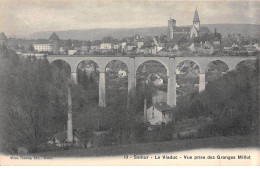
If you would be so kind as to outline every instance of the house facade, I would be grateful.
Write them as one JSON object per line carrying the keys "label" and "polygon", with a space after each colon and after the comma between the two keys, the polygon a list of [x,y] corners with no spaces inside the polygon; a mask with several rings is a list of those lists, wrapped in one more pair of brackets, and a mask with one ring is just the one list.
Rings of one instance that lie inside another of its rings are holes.
{"label": "house facade", "polygon": [[172,122],[172,118],[173,112],[171,107],[164,102],[157,102],[147,109],[147,122],[148,122],[152,125],[161,125],[163,123],[167,124],[168,123]]}
{"label": "house facade", "polygon": [[72,50],[68,50],[68,55],[74,55],[78,52],[77,51],[76,49],[70,49]]}
{"label": "house facade", "polygon": [[53,48],[54,47],[50,44],[34,44],[33,46],[35,51],[42,52],[52,52]]}
{"label": "house facade", "polygon": [[152,83],[156,86],[160,86],[163,85],[163,79],[159,76],[156,74],[155,77],[156,75],[156,80]]}
{"label": "house facade", "polygon": [[118,72],[118,76],[121,78],[125,78],[127,76],[127,72],[124,70],[120,69]]}
{"label": "house facade", "polygon": [[101,43],[100,45],[100,49],[103,50],[107,49],[106,50],[108,49],[111,50],[113,49],[113,44],[111,43]]}

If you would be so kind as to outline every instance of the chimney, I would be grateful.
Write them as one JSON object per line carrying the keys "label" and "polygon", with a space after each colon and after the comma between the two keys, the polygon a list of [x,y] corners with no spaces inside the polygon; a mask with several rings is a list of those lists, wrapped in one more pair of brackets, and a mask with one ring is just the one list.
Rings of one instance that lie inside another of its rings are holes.
{"label": "chimney", "polygon": [[147,102],[145,98],[144,103],[144,121],[146,124],[147,120]]}
{"label": "chimney", "polygon": [[72,141],[73,143],[73,134],[72,119],[72,106],[71,91],[71,87],[69,84],[68,89],[68,113],[67,128],[67,141],[71,143]]}

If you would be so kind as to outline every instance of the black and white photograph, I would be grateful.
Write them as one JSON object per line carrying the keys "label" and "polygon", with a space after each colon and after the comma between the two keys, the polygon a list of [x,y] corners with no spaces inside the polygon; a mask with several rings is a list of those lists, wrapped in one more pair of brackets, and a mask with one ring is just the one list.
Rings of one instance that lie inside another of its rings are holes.
{"label": "black and white photograph", "polygon": [[259,115],[260,19],[260,1],[221,1],[127,0],[0,0],[0,166],[21,165],[62,165],[106,165],[128,166],[139,165],[170,165],[174,166],[201,165],[217,166],[228,165],[242,165],[255,166],[260,165]]}

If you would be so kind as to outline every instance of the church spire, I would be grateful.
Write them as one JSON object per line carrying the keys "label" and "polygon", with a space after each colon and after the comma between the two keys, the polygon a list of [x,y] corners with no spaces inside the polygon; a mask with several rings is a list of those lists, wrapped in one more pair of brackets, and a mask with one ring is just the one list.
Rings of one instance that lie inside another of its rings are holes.
{"label": "church spire", "polygon": [[196,5],[196,10],[195,10],[193,22],[200,22],[199,15],[198,14],[197,7]]}

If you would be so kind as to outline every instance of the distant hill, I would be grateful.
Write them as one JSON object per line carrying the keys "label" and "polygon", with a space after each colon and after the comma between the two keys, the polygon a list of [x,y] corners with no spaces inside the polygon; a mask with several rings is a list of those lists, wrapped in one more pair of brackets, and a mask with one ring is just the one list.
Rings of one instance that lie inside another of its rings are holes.
{"label": "distant hill", "polygon": [[260,25],[248,24],[207,24],[202,26],[207,26],[213,33],[216,27],[217,31],[217,32],[221,33],[223,37],[227,37],[229,33],[232,34],[232,33],[237,34],[241,34],[243,36],[248,37],[260,37]]}
{"label": "distant hill", "polygon": [[[79,30],[57,31],[56,32],[61,39],[68,39],[89,40],[99,40],[106,36],[111,36],[114,38],[121,39],[124,37],[128,37],[136,35],[134,34],[139,34],[145,36],[147,36],[166,35],[167,31],[167,27],[150,27],[146,28],[134,28],[130,29],[126,28],[114,29],[93,29]],[[229,33],[241,34],[242,36],[260,37],[260,25],[246,24],[207,24],[201,26],[207,26],[213,33],[215,28],[217,28],[217,32],[221,33],[225,38]],[[37,39],[41,38],[46,39],[48,39],[52,32],[53,31],[48,31],[44,32],[36,32],[28,36],[27,38]]]}
{"label": "distant hill", "polygon": [[[56,31],[57,35],[62,39],[69,39],[88,40],[100,40],[104,37],[107,36],[111,36],[114,38],[121,39],[124,37],[129,37],[138,34],[145,36],[152,36],[166,34],[167,30],[167,27],[152,27],[148,28],[136,28],[130,29],[126,28],[114,29],[109,29],[103,28],[105,29],[98,29],[78,30],[58,31]],[[49,32],[36,32],[29,36],[28,38],[36,39],[41,38],[47,39],[51,35],[52,31],[47,31]]]}

